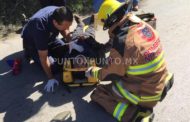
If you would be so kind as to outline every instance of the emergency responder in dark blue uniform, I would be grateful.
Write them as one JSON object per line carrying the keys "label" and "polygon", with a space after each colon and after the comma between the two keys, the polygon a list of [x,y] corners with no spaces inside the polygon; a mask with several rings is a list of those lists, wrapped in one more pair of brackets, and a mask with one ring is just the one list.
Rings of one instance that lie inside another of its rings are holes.
{"label": "emergency responder in dark blue uniform", "polygon": [[53,91],[53,88],[54,84],[58,84],[58,81],[54,79],[54,77],[51,70],[51,63],[48,57],[49,56],[51,56],[57,59],[62,58],[63,58],[65,54],[68,50],[68,46],[64,45],[64,42],[60,39],[56,38],[60,32],[66,40],[67,41],[69,41],[70,36],[69,27],[71,26],[73,19],[73,14],[69,8],[65,7],[60,7],[50,6],[44,8],[40,10],[32,16],[24,27],[22,33],[23,42],[23,46],[26,58],[27,57],[28,57],[32,58],[35,62],[40,63],[48,78],[48,82],[45,88],[48,91]]}

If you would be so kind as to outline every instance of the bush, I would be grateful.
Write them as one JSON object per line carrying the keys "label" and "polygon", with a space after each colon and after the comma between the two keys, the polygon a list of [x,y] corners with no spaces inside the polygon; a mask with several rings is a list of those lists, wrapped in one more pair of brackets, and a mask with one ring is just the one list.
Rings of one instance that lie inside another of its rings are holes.
{"label": "bush", "polygon": [[17,24],[22,18],[22,16],[23,12],[26,16],[30,16],[37,11],[40,7],[40,6],[37,0],[26,0],[28,1],[24,0],[0,0],[0,22],[5,25],[12,24]]}
{"label": "bush", "polygon": [[[24,13],[26,16],[27,17],[31,17],[36,11],[40,9],[40,4],[39,0],[0,0],[0,24],[6,25],[13,24],[19,24],[20,22],[23,18],[22,14]],[[92,10],[92,0],[66,0],[66,5],[70,7],[71,8],[73,12],[82,13],[87,13]]]}
{"label": "bush", "polygon": [[67,0],[67,5],[70,7],[73,12],[80,14],[87,14],[91,12],[92,12],[92,8],[93,0]]}

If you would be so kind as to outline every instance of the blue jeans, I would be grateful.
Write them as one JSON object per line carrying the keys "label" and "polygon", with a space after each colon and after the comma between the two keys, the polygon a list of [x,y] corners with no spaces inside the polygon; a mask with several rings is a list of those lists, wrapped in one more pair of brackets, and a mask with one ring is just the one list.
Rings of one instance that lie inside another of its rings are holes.
{"label": "blue jeans", "polygon": [[139,1],[140,0],[133,0],[133,6],[134,6],[138,5]]}
{"label": "blue jeans", "polygon": [[[138,5],[139,1],[140,0],[133,0],[133,6],[134,6]],[[117,0],[120,2],[125,2],[127,0]]]}
{"label": "blue jeans", "polygon": [[100,7],[104,0],[93,0],[93,9],[96,14],[98,12]]}

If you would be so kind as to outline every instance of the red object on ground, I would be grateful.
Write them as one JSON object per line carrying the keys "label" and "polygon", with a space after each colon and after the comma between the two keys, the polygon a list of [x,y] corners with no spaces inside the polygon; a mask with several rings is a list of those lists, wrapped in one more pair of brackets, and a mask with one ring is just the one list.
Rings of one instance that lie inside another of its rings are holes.
{"label": "red object on ground", "polygon": [[21,71],[21,59],[15,59],[14,61],[12,71],[13,69],[13,75],[18,75]]}

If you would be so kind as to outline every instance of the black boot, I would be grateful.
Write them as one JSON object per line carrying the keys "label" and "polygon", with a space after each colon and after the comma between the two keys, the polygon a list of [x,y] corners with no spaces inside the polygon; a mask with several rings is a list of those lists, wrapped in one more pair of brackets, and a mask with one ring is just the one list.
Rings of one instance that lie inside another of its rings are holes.
{"label": "black boot", "polygon": [[90,20],[89,25],[93,25],[94,23],[94,14],[92,15],[91,16]]}
{"label": "black boot", "polygon": [[75,20],[78,25],[84,25],[83,21],[81,19],[78,15],[74,15]]}

